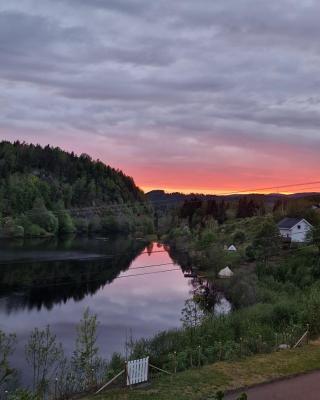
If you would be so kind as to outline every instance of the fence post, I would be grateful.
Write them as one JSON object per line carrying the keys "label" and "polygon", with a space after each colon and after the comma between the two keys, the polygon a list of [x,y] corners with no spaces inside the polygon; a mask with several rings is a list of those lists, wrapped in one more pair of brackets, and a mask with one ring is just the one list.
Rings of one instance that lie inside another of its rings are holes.
{"label": "fence post", "polygon": [[307,344],[309,344],[309,340],[310,328],[309,324],[307,324],[307,333],[306,340]]}
{"label": "fence post", "polygon": [[199,344],[198,349],[198,368],[202,367],[201,366],[201,347]]}

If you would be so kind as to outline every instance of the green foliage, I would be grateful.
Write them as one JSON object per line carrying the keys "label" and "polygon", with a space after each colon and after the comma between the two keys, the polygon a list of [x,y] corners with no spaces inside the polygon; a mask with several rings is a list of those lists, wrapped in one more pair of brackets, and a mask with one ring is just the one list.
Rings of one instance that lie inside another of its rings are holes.
{"label": "green foliage", "polygon": [[217,239],[217,233],[210,229],[206,229],[201,232],[201,233],[199,242],[198,247],[207,247],[211,244],[215,243]]}
{"label": "green foliage", "polygon": [[72,359],[72,364],[79,380],[83,382],[86,387],[94,382],[95,370],[98,368],[101,361],[98,356],[97,335],[98,322],[97,321],[97,316],[90,314],[88,307],[84,312],[83,317],[77,328],[77,335],[75,351],[74,351]]}
{"label": "green foliage", "polygon": [[274,255],[279,253],[280,245],[280,240],[279,231],[276,225],[273,221],[266,221],[261,227],[257,233],[253,242],[254,249],[257,259],[263,260],[266,265],[270,257]]}
{"label": "green foliage", "polygon": [[41,236],[73,233],[77,228],[80,233],[92,232],[121,233],[141,232],[142,235],[153,233],[153,223],[150,211],[147,206],[132,212],[129,207],[125,210],[121,207],[113,214],[104,217],[103,213],[95,215],[89,212],[73,220],[73,216],[67,212],[65,208],[79,208],[112,206],[127,203],[132,204],[145,202],[144,194],[134,183],[133,179],[99,161],[94,161],[88,155],[83,154],[79,157],[71,153],[67,153],[58,148],[36,146],[18,142],[11,143],[4,141],[0,143],[0,213],[4,217],[0,225],[0,236],[9,237]]}
{"label": "green foliage", "polygon": [[11,238],[20,238],[24,236],[24,230],[23,226],[19,225],[14,219],[10,217],[5,217],[7,218],[3,218],[1,233],[1,236]]}
{"label": "green foliage", "polygon": [[310,233],[311,244],[312,242],[317,248],[320,256],[320,223],[313,227],[313,228]]}
{"label": "green foliage", "polygon": [[10,366],[9,361],[9,356],[13,353],[16,340],[16,336],[13,334],[6,334],[0,330],[0,390],[12,379],[15,374],[15,370]]}
{"label": "green foliage", "polygon": [[250,262],[255,260],[255,250],[253,246],[251,245],[250,245],[246,247],[245,251],[245,255],[248,261],[250,261]]}
{"label": "green foliage", "polygon": [[233,235],[232,239],[233,243],[237,244],[241,244],[245,242],[246,238],[246,236],[245,232],[241,230],[237,230]]}
{"label": "green foliage", "polygon": [[214,400],[223,400],[224,398],[224,393],[222,391],[218,391],[218,393],[217,391],[214,397]]}
{"label": "green foliage", "polygon": [[26,223],[28,224],[25,224],[24,233],[26,237],[44,237],[48,235],[48,233],[42,228],[38,225],[30,223],[31,224]]}
{"label": "green foliage", "polygon": [[320,321],[319,317],[320,313],[320,289],[319,284],[311,288],[313,289],[304,297],[303,306],[304,312],[304,318],[305,322],[309,324],[312,334],[318,334],[320,331]]}
{"label": "green foliage", "polygon": [[37,225],[45,231],[50,234],[57,234],[59,226],[58,218],[50,211],[48,211],[46,207],[42,198],[37,198],[31,211],[29,212],[28,217],[30,219],[31,223]]}
{"label": "green foliage", "polygon": [[107,366],[107,373],[108,379],[111,379],[112,378],[124,369],[125,361],[124,357],[119,353],[113,353],[113,354],[110,361]]}
{"label": "green foliage", "polygon": [[58,220],[58,225],[59,233],[63,234],[67,234],[72,233],[76,231],[76,228],[74,223],[68,211],[65,210],[63,201],[60,200],[57,205],[56,208],[56,214],[55,214]]}
{"label": "green foliage", "polygon": [[26,389],[22,389],[20,388],[13,392],[8,395],[8,400],[40,400],[41,396],[40,398],[37,394],[30,391]]}

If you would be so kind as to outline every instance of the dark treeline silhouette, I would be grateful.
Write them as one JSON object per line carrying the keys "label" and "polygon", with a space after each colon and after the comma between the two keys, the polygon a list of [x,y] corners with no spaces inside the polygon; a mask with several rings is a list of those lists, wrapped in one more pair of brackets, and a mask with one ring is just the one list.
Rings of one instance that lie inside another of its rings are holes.
{"label": "dark treeline silhouette", "polygon": [[70,299],[77,301],[81,300],[86,296],[95,292],[106,284],[112,282],[121,272],[126,270],[134,259],[138,256],[145,246],[146,242],[130,240],[123,238],[118,238],[107,246],[108,252],[112,247],[114,251],[112,258],[94,261],[90,261],[83,262],[75,260],[44,262],[31,261],[24,263],[10,263],[1,265],[0,272],[0,293],[3,297],[2,306],[6,308],[6,313],[18,309],[31,309],[35,308],[40,309],[43,307],[50,309],[56,304],[63,303]]}
{"label": "dark treeline silhouette", "polygon": [[217,201],[214,199],[204,200],[196,198],[192,198],[192,199],[184,201],[180,209],[179,214],[180,218],[187,218],[190,225],[194,216],[197,215],[201,218],[212,217],[220,223],[224,223],[227,217],[226,212],[229,206],[229,204],[223,200]]}
{"label": "dark treeline silhouette", "polygon": [[248,197],[244,197],[239,199],[238,205],[237,214],[236,213],[237,218],[245,218],[252,217],[256,215],[264,215],[266,211],[265,209],[265,205],[264,200],[260,198],[256,199],[252,197]]}

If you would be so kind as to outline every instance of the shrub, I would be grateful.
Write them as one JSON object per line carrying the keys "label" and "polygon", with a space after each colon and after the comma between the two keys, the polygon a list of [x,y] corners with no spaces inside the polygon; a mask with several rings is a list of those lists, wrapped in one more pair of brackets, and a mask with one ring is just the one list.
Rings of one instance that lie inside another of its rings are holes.
{"label": "shrub", "polygon": [[245,242],[246,238],[245,232],[240,230],[237,230],[234,234],[232,238],[233,242],[237,244],[241,244]]}
{"label": "shrub", "polygon": [[15,238],[20,238],[24,236],[24,230],[23,226],[17,224],[15,220],[10,217],[8,217],[3,220],[2,234],[4,237]]}
{"label": "shrub", "polygon": [[32,225],[27,225],[25,228],[25,236],[35,237],[39,237],[46,236],[47,234],[47,233],[44,229],[39,226],[35,224],[30,224]]}

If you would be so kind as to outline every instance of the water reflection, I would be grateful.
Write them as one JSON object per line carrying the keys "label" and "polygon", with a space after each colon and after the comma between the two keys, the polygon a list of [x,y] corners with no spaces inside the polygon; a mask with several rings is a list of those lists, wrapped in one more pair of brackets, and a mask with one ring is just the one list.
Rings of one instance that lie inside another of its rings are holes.
{"label": "water reflection", "polygon": [[44,242],[40,240],[41,248],[39,248],[39,241],[2,243],[0,264],[0,309],[8,314],[19,309],[52,309],[54,305],[65,303],[70,299],[81,302],[87,295],[92,295],[106,284],[110,283],[118,276],[120,272],[127,269],[132,261],[145,248],[143,243],[121,238],[117,238],[104,243],[96,240],[82,239],[75,239],[67,242],[54,240]]}
{"label": "water reflection", "polygon": [[[33,327],[45,327],[48,323],[69,354],[74,350],[75,328],[81,318],[84,308],[89,307],[91,311],[97,314],[100,322],[99,332],[99,344],[103,357],[108,357],[115,351],[123,351],[126,335],[130,329],[134,338],[148,337],[161,330],[180,326],[180,313],[186,299],[190,298],[192,290],[191,280],[185,278],[181,269],[172,271],[179,265],[165,265],[143,269],[138,268],[147,265],[172,263],[172,259],[164,247],[155,243],[147,247],[142,243],[119,239],[112,241],[82,240],[76,239],[66,247],[60,243],[48,244],[50,251],[86,251],[91,254],[108,254],[113,251],[114,258],[107,260],[78,262],[74,260],[50,262],[0,265],[0,329],[17,333],[18,344],[13,363],[21,369],[24,365],[24,345]],[[45,252],[48,248],[43,243],[40,248],[37,244],[28,248],[24,245],[11,248],[19,257],[19,251],[32,251],[35,257],[39,249]],[[140,275],[143,271],[158,272],[168,269],[166,273]],[[129,277],[124,276],[139,273],[139,276]],[[29,380],[27,374],[23,380]]]}
{"label": "water reflection", "polygon": [[199,278],[197,272],[197,267],[193,264],[188,252],[184,251],[180,252],[174,249],[169,250],[172,259],[179,264],[184,271],[184,276],[188,276],[192,277],[191,282],[193,289],[193,294],[195,299],[204,310],[216,316],[225,315],[229,314],[232,310],[232,305],[226,297],[225,294],[225,288],[223,285],[219,285],[219,281],[211,279]]}

